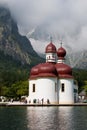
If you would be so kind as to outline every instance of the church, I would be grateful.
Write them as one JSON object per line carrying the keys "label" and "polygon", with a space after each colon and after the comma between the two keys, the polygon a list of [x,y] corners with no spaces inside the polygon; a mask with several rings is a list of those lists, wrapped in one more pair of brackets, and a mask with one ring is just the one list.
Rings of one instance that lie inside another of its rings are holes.
{"label": "church", "polygon": [[61,45],[57,50],[56,46],[55,46],[52,41],[46,46],[45,51],[46,57],[46,61],[45,63],[41,63],[33,67],[30,72],[29,83],[29,91],[28,102],[34,104],[32,103],[45,104],[72,104],[78,101],[78,87],[77,83],[74,78],[72,74],[72,68],[68,65],[65,62],[66,50],[62,47],[62,43]]}

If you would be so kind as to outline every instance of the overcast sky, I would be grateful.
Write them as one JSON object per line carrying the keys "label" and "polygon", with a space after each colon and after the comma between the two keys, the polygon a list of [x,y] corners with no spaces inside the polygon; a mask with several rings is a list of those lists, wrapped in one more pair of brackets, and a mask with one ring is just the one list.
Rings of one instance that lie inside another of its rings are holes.
{"label": "overcast sky", "polygon": [[51,36],[52,34],[54,37],[55,33],[57,38],[58,35],[58,39],[56,40],[60,40],[62,39],[65,44],[69,45],[74,49],[76,48],[77,50],[82,49],[87,49],[87,0],[0,0],[0,4],[2,7],[2,5],[9,8],[11,12],[12,15],[17,22],[20,30],[19,29],[20,33],[21,33],[25,35],[30,32],[35,28],[40,25],[47,24],[49,25],[47,29],[48,32],[51,32]]}

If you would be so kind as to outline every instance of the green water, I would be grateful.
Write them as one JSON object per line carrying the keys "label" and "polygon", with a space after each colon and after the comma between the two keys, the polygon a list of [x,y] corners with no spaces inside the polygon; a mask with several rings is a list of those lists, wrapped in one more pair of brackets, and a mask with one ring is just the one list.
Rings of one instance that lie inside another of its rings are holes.
{"label": "green water", "polygon": [[87,107],[79,107],[75,106],[77,107],[0,107],[0,130],[87,130]]}

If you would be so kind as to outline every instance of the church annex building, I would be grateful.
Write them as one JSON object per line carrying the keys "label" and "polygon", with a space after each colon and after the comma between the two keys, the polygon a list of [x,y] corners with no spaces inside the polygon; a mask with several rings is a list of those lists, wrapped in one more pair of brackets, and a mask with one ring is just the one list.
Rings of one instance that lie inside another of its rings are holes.
{"label": "church annex building", "polygon": [[46,104],[50,103],[51,104],[72,104],[78,101],[78,86],[72,74],[72,68],[66,64],[65,63],[66,50],[61,46],[60,48],[56,49],[55,45],[51,41],[47,46],[45,50],[46,56],[46,61],[45,63],[41,63],[35,66],[31,69],[29,80],[29,91],[28,102],[34,104],[32,103],[36,103],[41,104],[41,103]]}

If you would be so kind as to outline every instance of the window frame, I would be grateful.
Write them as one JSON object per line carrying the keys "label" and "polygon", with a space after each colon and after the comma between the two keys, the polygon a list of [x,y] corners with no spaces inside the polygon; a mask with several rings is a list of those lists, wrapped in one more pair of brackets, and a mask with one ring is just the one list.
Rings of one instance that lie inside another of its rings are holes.
{"label": "window frame", "polygon": [[35,84],[33,84],[32,88],[33,86],[32,91],[34,94],[36,87],[35,89]]}
{"label": "window frame", "polygon": [[61,92],[65,92],[65,84],[63,82],[61,85]]}

